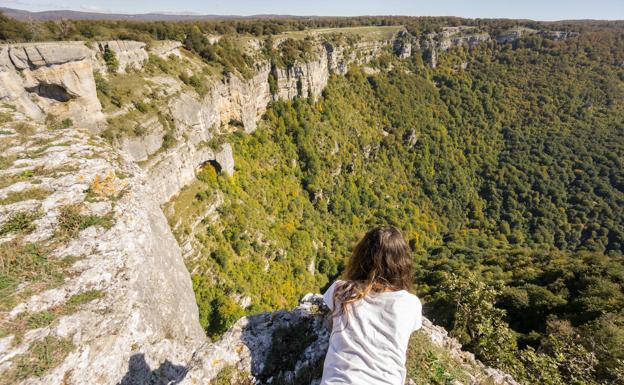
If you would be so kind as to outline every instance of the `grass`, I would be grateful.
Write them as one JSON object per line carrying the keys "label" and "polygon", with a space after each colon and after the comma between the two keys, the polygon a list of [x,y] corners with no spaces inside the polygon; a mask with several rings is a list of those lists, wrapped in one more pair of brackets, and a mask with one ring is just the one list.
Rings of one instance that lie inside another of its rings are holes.
{"label": "grass", "polygon": [[5,205],[32,199],[41,200],[45,198],[51,194],[51,191],[36,187],[31,188],[16,192],[11,192],[4,198],[0,199],[0,205]]}
{"label": "grass", "polygon": [[6,169],[12,166],[17,157],[14,155],[10,155],[8,156],[0,156],[0,169]]}
{"label": "grass", "polygon": [[40,377],[50,370],[58,366],[75,347],[69,339],[63,339],[53,336],[46,336],[43,340],[33,343],[28,351],[15,357],[13,366],[1,377],[0,384],[14,384],[20,381],[33,376]]}
{"label": "grass", "polygon": [[13,319],[5,320],[0,323],[0,338],[10,334],[15,336],[14,344],[20,343],[23,337],[25,331],[35,329],[46,327],[52,324],[57,317],[63,315],[67,315],[75,313],[82,305],[103,297],[104,293],[100,290],[90,290],[73,296],[64,304],[45,310],[33,313],[26,312],[22,313]]}
{"label": "grass", "polygon": [[78,167],[71,165],[62,166],[50,169],[40,166],[32,169],[28,169],[15,174],[8,175],[4,175],[0,180],[0,189],[21,181],[29,180],[35,177],[57,177],[61,174],[78,171]]}
{"label": "grass", "polygon": [[0,310],[10,308],[14,302],[12,296],[13,293],[20,283],[29,281],[42,283],[46,286],[46,284],[57,284],[62,282],[62,277],[61,270],[64,266],[62,261],[50,261],[49,256],[50,249],[38,243],[28,243],[24,244],[19,240],[13,240],[0,244]]}
{"label": "grass", "polygon": [[[108,125],[107,129],[102,132],[101,136],[110,142],[114,142],[115,140],[119,140],[124,136],[134,136],[139,137],[143,136],[147,133],[146,129],[143,125],[144,123],[155,116],[151,111],[151,107],[140,107],[145,110],[145,114],[138,109],[133,109],[122,115],[116,116],[107,120]],[[142,103],[137,105],[143,106],[146,104]]]}
{"label": "grass", "polygon": [[142,101],[146,96],[146,88],[153,84],[144,78],[143,74],[130,71],[124,74],[111,74],[107,80],[98,75],[96,79],[96,85],[98,93],[98,97],[102,105],[105,112],[110,112],[116,108],[120,108],[126,105],[131,104],[135,101]]}
{"label": "grass", "polygon": [[241,371],[233,366],[227,366],[220,371],[214,379],[210,381],[209,385],[253,385],[254,383],[249,377],[249,375]]}
{"label": "grass", "polygon": [[53,322],[55,318],[55,314],[45,310],[40,312],[35,313],[27,314],[25,322],[28,329],[35,329],[44,327],[48,326]]}
{"label": "grass", "polygon": [[36,226],[32,223],[42,215],[37,211],[20,211],[15,213],[4,223],[0,227],[0,236],[7,235],[11,233],[26,234],[30,233],[35,230]]}
{"label": "grass", "polygon": [[0,124],[4,124],[11,121],[13,118],[12,119],[12,114],[9,112],[0,112]]}
{"label": "grass", "polygon": [[12,125],[12,127],[18,134],[25,135],[31,135],[35,133],[35,127],[30,124],[23,122],[17,122]]}
{"label": "grass", "polygon": [[58,117],[51,114],[48,114],[46,117],[45,122],[49,130],[57,130],[66,129],[72,126],[74,124],[73,123],[72,119],[68,118],[61,120],[60,121]]}
{"label": "grass", "polygon": [[73,313],[77,310],[79,306],[90,302],[96,299],[100,298],[105,294],[100,290],[91,290],[81,293],[77,294],[71,297],[65,305],[63,312],[63,314],[69,314]]}
{"label": "grass", "polygon": [[56,318],[54,313],[50,311],[45,310],[40,312],[30,313],[23,313],[11,320],[3,320],[0,324],[0,338],[9,335],[14,335],[13,345],[21,343],[25,331],[49,326],[54,320]]}
{"label": "grass", "polygon": [[106,229],[109,229],[113,226],[114,222],[112,213],[104,216],[100,216],[87,214],[87,215],[81,213],[82,209],[82,205],[75,204],[77,205],[69,205],[61,207],[58,219],[58,226],[56,235],[63,239],[76,238],[80,231],[81,231],[92,226],[100,226]]}
{"label": "grass", "polygon": [[[49,258],[50,248],[37,243],[22,244],[16,240],[0,244],[0,311],[7,311],[24,299],[34,294],[57,286],[63,283],[66,275],[66,270],[78,259],[74,257],[67,257],[61,260]],[[19,284],[28,283],[25,288],[18,290]]]}
{"label": "grass", "polygon": [[[473,373],[461,365],[462,363],[453,358],[448,351],[433,344],[429,337],[421,331],[412,334],[408,348],[406,365],[407,369],[407,377],[412,379],[416,384],[447,385],[451,385],[458,382],[463,383],[470,383],[470,377],[478,375],[479,370],[475,367]],[[494,385],[490,380],[481,380],[480,384],[487,385]]]}

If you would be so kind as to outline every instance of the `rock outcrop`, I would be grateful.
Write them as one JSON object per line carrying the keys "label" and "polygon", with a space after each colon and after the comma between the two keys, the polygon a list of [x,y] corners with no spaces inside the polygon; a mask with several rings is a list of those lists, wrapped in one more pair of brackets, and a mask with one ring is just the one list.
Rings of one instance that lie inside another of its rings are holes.
{"label": "rock outcrop", "polygon": [[104,41],[98,42],[99,51],[103,53],[105,49],[111,50],[115,55],[118,61],[118,67],[117,71],[122,73],[131,68],[139,70],[148,59],[148,54],[146,50],[146,43],[135,41],[113,40],[115,41]]}
{"label": "rock outcrop", "polygon": [[[307,294],[293,311],[280,311],[241,318],[219,341],[202,346],[195,353],[187,366],[189,370],[181,384],[192,384],[205,382],[216,378],[225,368],[234,368],[240,381],[245,378],[256,384],[268,384],[278,379],[290,384],[296,378],[304,383],[317,384],[320,380],[323,362],[329,343],[330,333],[327,310],[320,295]],[[505,385],[519,385],[512,377],[496,369],[485,366],[468,353],[461,350],[461,345],[442,328],[434,325],[425,318],[420,333],[424,333],[432,344],[449,352],[456,365],[465,369],[471,385],[486,383]],[[292,352],[292,345],[299,344],[297,358],[286,364],[280,360],[280,352],[287,351]],[[300,344],[303,338],[308,340]]]}
{"label": "rock outcrop", "polygon": [[434,69],[437,65],[437,59],[440,52],[446,51],[452,47],[463,45],[472,46],[490,41],[490,34],[478,31],[475,27],[462,26],[456,27],[444,27],[441,32],[433,32],[426,35],[422,45],[425,50],[425,58]]}
{"label": "rock outcrop", "polygon": [[298,62],[289,68],[277,68],[273,70],[277,81],[277,89],[274,96],[278,99],[289,100],[299,97],[309,97],[316,98],[320,96],[328,81],[330,73],[329,68],[328,52],[325,46],[320,46],[317,53],[318,58],[304,63]]}
{"label": "rock outcrop", "polygon": [[[161,379],[165,378],[190,359],[192,352],[206,340],[198,319],[198,312],[189,275],[174,237],[141,169],[121,157],[107,144],[76,128],[54,131],[24,119],[3,125],[0,140],[3,156],[14,160],[8,167],[1,169],[4,187],[0,191],[0,199],[10,202],[0,206],[0,227],[9,222],[19,213],[32,213],[33,221],[28,229],[11,231],[0,239],[3,254],[9,252],[6,245],[10,245],[17,258],[27,258],[20,250],[37,245],[46,261],[46,269],[21,281],[19,287],[3,288],[3,301],[12,300],[16,304],[0,312],[0,363],[1,383],[14,384],[25,378],[15,367],[27,361],[30,368],[39,365],[32,350],[46,348],[57,364],[44,374],[25,380],[24,384],[115,384],[131,378],[149,367],[162,368]],[[48,317],[46,323],[24,326],[23,320],[43,313]],[[92,225],[68,227],[69,217],[81,224],[89,217]],[[45,278],[51,271],[62,279],[49,283]],[[22,200],[10,198],[20,193],[26,195]],[[29,153],[29,158],[16,159],[22,153]]]}
{"label": "rock outcrop", "polygon": [[534,35],[538,35],[545,39],[559,41],[578,36],[578,32],[570,31],[561,31],[539,30],[523,27],[516,27],[502,32],[495,37],[496,43],[502,44],[513,43],[523,37]]}
{"label": "rock outcrop", "polygon": [[148,51],[162,58],[166,58],[170,55],[174,55],[180,57],[181,57],[180,48],[184,47],[181,42],[177,41],[167,40],[157,41],[150,43]]}

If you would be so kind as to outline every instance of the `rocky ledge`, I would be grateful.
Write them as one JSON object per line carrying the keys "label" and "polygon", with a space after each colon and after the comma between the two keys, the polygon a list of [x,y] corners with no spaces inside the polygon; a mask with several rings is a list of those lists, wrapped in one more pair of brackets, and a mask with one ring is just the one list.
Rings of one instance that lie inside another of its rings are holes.
{"label": "rocky ledge", "polygon": [[[320,295],[308,294],[302,300],[299,306],[291,311],[281,311],[242,318],[217,342],[203,346],[194,355],[188,366],[184,378],[179,378],[182,382],[194,384],[211,379],[227,380],[232,384],[319,384],[322,371],[323,361],[329,344],[328,311]],[[429,320],[425,319],[421,330],[415,333],[421,345],[417,349],[428,350],[437,347],[449,353],[450,361],[463,371],[466,379],[465,384],[482,384],[519,385],[512,377],[496,369],[485,366],[470,353],[462,351],[458,341],[450,337],[444,328],[433,325]],[[455,381],[453,385],[460,385],[465,382]]]}

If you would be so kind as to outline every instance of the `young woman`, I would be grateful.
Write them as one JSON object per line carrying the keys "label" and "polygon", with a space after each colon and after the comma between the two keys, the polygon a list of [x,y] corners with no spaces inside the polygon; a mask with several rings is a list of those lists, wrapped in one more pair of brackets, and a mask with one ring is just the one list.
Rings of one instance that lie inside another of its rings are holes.
{"label": "young woman", "polygon": [[394,227],[384,227],[370,230],[357,245],[349,261],[343,280],[335,281],[324,295],[324,300],[332,313],[332,330],[328,351],[325,359],[321,385],[349,384],[356,385],[402,385],[405,381],[406,372],[405,365],[407,345],[412,332],[420,328],[422,323],[422,307],[419,298],[408,292],[412,283],[412,258],[410,249],[399,230]]}

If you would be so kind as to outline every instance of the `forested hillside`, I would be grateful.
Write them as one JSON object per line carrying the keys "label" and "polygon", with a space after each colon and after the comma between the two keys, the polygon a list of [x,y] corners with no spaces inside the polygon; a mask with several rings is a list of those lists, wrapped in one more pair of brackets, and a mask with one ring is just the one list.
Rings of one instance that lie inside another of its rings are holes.
{"label": "forested hillside", "polygon": [[339,275],[355,241],[369,226],[390,223],[400,226],[408,238],[418,264],[415,291],[424,298],[428,315],[451,331],[486,363],[505,369],[526,383],[573,384],[616,383],[623,381],[624,307],[624,172],[622,166],[624,151],[624,37],[622,30],[600,30],[560,43],[535,37],[504,45],[489,43],[469,48],[455,48],[441,56],[435,70],[424,64],[420,54],[403,61],[387,55],[370,64],[374,69],[351,68],[346,77],[333,76],[321,99],[273,103],[259,129],[253,135],[233,134],[236,174],[229,178],[209,164],[198,174],[198,180],[172,202],[173,219],[213,204],[218,212],[195,234],[204,255],[189,261],[203,324],[211,335],[219,335],[240,315],[293,305],[302,293],[322,288]]}

